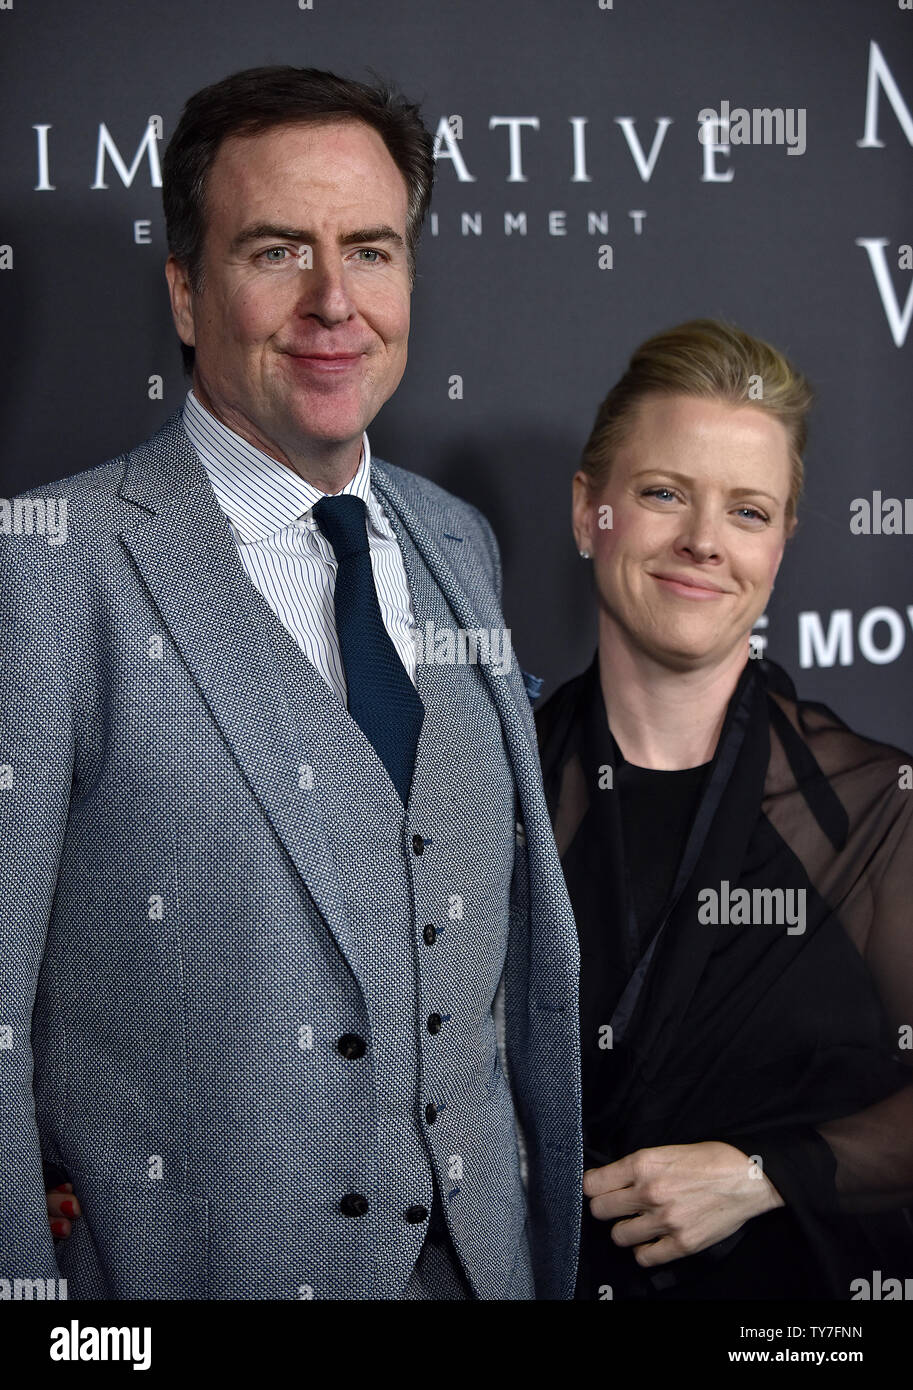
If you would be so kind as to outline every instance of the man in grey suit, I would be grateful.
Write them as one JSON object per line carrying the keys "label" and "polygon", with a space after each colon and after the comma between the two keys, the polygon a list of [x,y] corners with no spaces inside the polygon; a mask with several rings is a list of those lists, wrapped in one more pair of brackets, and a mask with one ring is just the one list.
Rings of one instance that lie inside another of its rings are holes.
{"label": "man in grey suit", "polygon": [[[503,623],[498,545],[482,514],[425,480],[372,457],[365,429],[396,388],[405,368],[415,250],[431,191],[434,151],[416,110],[391,93],[310,69],[268,68],[236,74],[191,98],[166,152],[163,179],[172,313],[194,384],[182,408],[147,442],[96,468],[27,494],[35,505],[66,499],[65,544],[37,533],[3,536],[0,554],[0,886],[4,1156],[0,1197],[0,1278],[67,1278],[70,1298],[572,1298],[582,1183],[575,929],[543,799],[530,702]],[[67,1174],[84,1213],[69,1240],[53,1245],[44,1210],[42,1162]],[[492,1009],[503,982],[503,1056]],[[524,1184],[518,1118],[529,1163]]]}

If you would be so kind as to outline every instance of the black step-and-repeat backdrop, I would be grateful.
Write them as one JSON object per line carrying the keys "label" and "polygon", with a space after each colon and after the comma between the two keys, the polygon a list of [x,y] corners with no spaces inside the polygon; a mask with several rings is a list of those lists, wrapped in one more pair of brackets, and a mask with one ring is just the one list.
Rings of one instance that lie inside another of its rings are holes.
{"label": "black step-and-repeat backdrop", "polygon": [[763,0],[756,4],[669,0],[257,0],[46,3],[0,0],[3,81],[0,166],[5,198],[0,235],[4,410],[0,496],[89,467],[148,436],[180,404],[187,387],[167,302],[159,159],[186,97],[240,67],[279,62],[391,78],[421,109],[440,140],[436,188],[419,260],[406,379],[371,429],[373,450],[477,503],[494,522],[505,560],[505,609],[521,664],[553,685],[588,662],[596,636],[588,567],[578,558],[569,527],[570,480],[599,402],[640,339],[691,316],[723,316],[783,348],[816,385],[804,507],[759,635],[805,695],[824,700],[861,731],[913,748],[913,375],[913,3],[909,0]]}

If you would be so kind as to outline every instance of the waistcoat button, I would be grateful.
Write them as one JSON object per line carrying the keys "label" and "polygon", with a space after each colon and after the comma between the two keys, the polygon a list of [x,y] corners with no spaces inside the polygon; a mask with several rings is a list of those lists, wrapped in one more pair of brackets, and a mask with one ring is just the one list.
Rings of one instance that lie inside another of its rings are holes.
{"label": "waistcoat button", "polygon": [[343,1196],[338,1205],[338,1209],[344,1216],[351,1217],[363,1216],[369,1209],[368,1199],[363,1194],[350,1193]]}

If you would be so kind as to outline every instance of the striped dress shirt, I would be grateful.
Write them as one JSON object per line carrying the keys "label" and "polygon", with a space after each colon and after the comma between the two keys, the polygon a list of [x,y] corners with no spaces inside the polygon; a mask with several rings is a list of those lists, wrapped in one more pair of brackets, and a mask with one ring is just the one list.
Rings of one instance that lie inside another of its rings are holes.
{"label": "striped dress shirt", "polygon": [[[332,547],[313,519],[312,508],[325,494],[278,461],[256,448],[213,416],[189,390],[182,411],[183,426],[208,475],[219,504],[228,519],[243,566],[251,580],[320,675],[346,705],[347,687],[336,627],[334,601],[336,561]],[[383,622],[411,680],[415,683],[416,655],[414,639],[415,621],[402,554],[392,527],[371,487],[370,445],[364,432],[361,458],[355,475],[340,492],[359,495],[366,503],[369,552]]]}

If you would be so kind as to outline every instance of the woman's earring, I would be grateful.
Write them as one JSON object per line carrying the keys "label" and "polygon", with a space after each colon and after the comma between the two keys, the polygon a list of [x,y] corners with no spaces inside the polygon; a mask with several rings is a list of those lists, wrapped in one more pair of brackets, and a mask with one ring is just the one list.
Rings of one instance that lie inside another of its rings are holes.
{"label": "woman's earring", "polygon": [[591,558],[589,551],[585,550],[580,550],[579,552],[580,558],[587,559]]}

